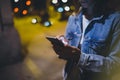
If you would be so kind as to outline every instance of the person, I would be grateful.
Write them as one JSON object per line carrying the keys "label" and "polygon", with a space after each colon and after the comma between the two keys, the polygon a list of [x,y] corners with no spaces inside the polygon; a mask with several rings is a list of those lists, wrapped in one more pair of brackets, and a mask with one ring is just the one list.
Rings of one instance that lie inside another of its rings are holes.
{"label": "person", "polygon": [[71,15],[70,16],[68,20],[68,21],[65,34],[64,36],[59,35],[58,37],[57,35],[57,39],[62,40],[60,39],[61,37],[66,38],[63,40],[69,43],[61,47],[62,46],[57,45],[54,43],[52,43],[53,47],[54,50],[61,60],[62,59],[66,60],[67,63],[66,63],[64,71],[64,80],[110,80],[112,79],[111,76],[115,71],[117,69],[120,67],[120,14],[115,8],[108,6],[111,4],[110,1],[111,0],[80,0],[81,7],[79,12]]}

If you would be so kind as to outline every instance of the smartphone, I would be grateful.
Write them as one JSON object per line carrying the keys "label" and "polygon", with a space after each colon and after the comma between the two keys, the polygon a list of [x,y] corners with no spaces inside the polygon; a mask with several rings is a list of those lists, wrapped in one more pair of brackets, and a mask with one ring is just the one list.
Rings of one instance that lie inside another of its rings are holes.
{"label": "smartphone", "polygon": [[46,39],[48,40],[53,44],[55,44],[63,47],[64,45],[64,43],[56,38],[56,37],[47,36]]}

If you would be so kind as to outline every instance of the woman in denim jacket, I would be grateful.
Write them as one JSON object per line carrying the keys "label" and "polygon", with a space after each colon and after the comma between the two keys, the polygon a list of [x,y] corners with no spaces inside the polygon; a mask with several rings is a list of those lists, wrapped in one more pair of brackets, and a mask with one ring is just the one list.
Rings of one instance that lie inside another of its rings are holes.
{"label": "woman in denim jacket", "polygon": [[[64,44],[66,45],[62,47],[58,45],[54,44],[53,43],[53,48],[55,52],[60,56],[58,57],[67,61],[64,72],[65,72],[64,76],[64,80],[111,80],[111,76],[110,75],[118,68],[119,70],[120,64],[120,13],[115,11],[116,10],[109,7],[108,9],[109,4],[108,1],[109,0],[81,0],[81,6],[82,8],[80,12],[76,14],[73,14],[69,17],[67,26],[66,31],[65,37],[65,41],[68,41],[68,44]],[[60,41],[61,36],[59,36],[58,38]]]}

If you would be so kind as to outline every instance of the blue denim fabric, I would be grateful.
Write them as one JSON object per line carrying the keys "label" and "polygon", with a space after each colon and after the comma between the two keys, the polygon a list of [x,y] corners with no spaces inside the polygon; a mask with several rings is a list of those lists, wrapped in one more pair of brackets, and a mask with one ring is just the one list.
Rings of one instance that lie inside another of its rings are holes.
{"label": "blue denim fabric", "polygon": [[[101,72],[106,74],[110,74],[112,70],[116,69],[116,68],[120,67],[120,14],[119,12],[115,12],[108,15],[104,15],[101,17],[93,19],[90,23],[86,29],[84,37],[83,45],[82,43],[81,48],[81,53],[82,53],[78,63],[78,65],[83,67],[83,70],[94,72]],[[69,17],[65,35],[68,40],[69,40],[69,44],[72,46],[74,46],[78,47],[78,46],[80,42],[82,31],[82,12],[78,15],[72,15]],[[65,75],[69,73],[71,68],[68,68],[71,66],[68,66],[74,63],[72,62],[70,63],[71,59],[70,62],[68,59],[68,63],[70,64],[66,64],[67,67],[65,69]],[[90,78],[89,80],[91,80]]]}

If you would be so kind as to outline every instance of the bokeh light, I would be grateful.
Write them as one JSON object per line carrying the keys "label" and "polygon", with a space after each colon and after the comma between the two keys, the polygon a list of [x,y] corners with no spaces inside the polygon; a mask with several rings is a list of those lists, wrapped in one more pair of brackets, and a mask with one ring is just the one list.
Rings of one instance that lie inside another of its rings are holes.
{"label": "bokeh light", "polygon": [[67,0],[62,0],[63,3],[67,3],[69,1]]}
{"label": "bokeh light", "polygon": [[59,12],[63,12],[64,11],[63,7],[60,7],[56,10]]}
{"label": "bokeh light", "polygon": [[19,2],[19,0],[14,0],[15,3]]}
{"label": "bokeh light", "polygon": [[66,6],[64,7],[65,11],[70,11],[70,7],[68,6]]}
{"label": "bokeh light", "polygon": [[23,10],[22,13],[24,15],[25,15],[29,12],[27,10]]}
{"label": "bokeh light", "polygon": [[14,11],[16,14],[19,10],[19,8],[17,6],[15,9],[14,7]]}
{"label": "bokeh light", "polygon": [[26,1],[26,5],[28,6],[31,5],[31,1]]}
{"label": "bokeh light", "polygon": [[52,0],[53,5],[54,4],[57,4],[58,2],[58,0]]}
{"label": "bokeh light", "polygon": [[44,26],[48,27],[51,26],[51,22],[49,21],[45,21],[44,24]]}
{"label": "bokeh light", "polygon": [[33,24],[36,24],[38,22],[36,18],[33,18],[32,21]]}

